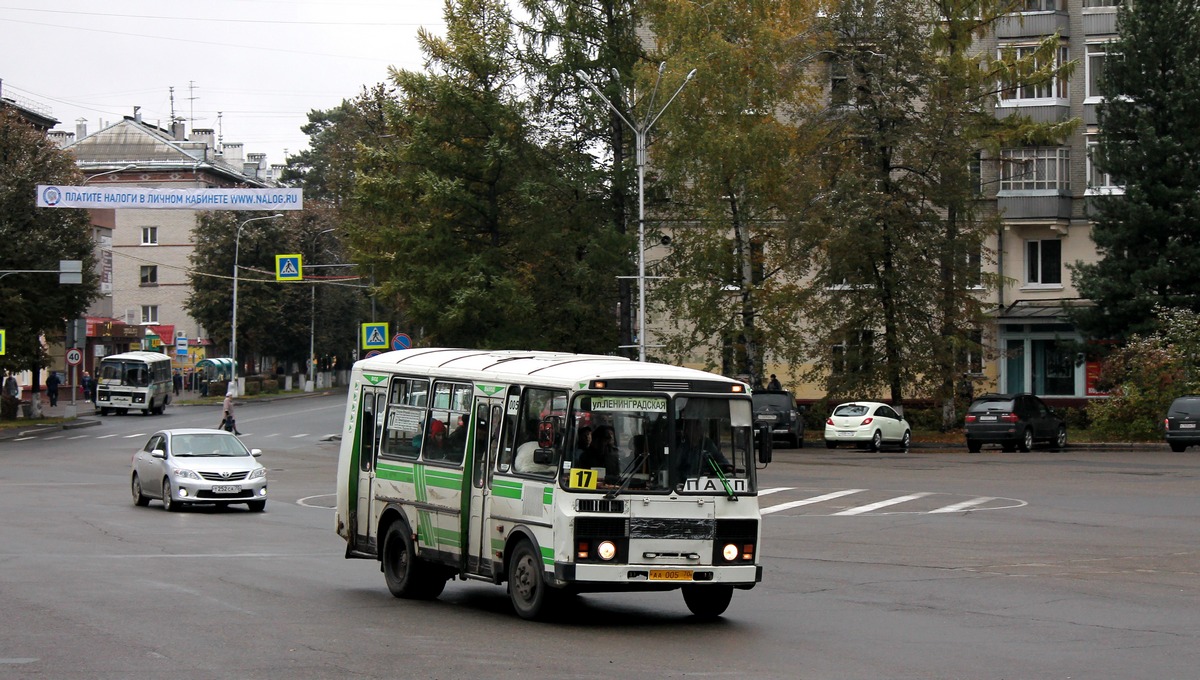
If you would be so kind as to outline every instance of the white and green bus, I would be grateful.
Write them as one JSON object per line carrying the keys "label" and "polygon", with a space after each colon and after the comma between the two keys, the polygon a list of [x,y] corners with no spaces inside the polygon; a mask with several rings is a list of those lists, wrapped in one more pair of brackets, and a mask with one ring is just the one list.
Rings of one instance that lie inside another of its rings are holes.
{"label": "white and green bus", "polygon": [[102,416],[111,412],[124,413],[131,411],[140,411],[144,414],[161,414],[170,402],[172,391],[172,359],[163,353],[143,351],[133,351],[107,356],[101,359],[96,374],[96,407]]}
{"label": "white and green bus", "polygon": [[762,577],[756,466],[771,461],[771,439],[752,432],[752,404],[745,383],[697,370],[603,356],[545,352],[424,348],[385,353],[354,364],[338,465],[336,530],[347,542],[346,557],[378,560],[391,594],[403,598],[438,598],[450,578],[506,583],[514,609],[523,618],[540,618],[566,595],[585,592],[682,590],[686,605],[697,617],[712,618],[724,613],[735,589],[751,589]]}

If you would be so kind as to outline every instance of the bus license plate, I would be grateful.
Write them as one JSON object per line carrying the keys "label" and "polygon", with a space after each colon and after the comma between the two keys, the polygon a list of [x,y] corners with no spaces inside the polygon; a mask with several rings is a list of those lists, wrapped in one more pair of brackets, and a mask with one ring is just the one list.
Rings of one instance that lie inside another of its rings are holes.
{"label": "bus license plate", "polygon": [[228,494],[239,493],[241,490],[241,486],[237,485],[217,485],[212,487],[212,493],[219,493]]}
{"label": "bus license plate", "polygon": [[670,570],[657,569],[649,571],[649,580],[670,581],[693,581],[693,570]]}

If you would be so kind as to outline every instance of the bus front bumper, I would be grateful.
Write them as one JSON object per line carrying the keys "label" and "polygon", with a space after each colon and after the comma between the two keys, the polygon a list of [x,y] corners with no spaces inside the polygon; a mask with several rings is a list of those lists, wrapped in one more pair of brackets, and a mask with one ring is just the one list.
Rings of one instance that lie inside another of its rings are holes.
{"label": "bus front bumper", "polygon": [[762,580],[762,565],[710,565],[666,566],[639,564],[604,564],[555,562],[554,567],[554,579],[560,583],[581,586],[611,584],[619,584],[634,587],[644,585],[656,588],[669,588],[695,584],[722,584],[749,588]]}

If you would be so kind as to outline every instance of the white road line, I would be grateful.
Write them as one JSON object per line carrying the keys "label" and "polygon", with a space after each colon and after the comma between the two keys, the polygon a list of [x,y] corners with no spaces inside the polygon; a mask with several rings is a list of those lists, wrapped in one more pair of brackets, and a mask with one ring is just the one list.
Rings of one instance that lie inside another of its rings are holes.
{"label": "white road line", "polygon": [[779,492],[793,490],[793,487],[780,487],[776,488],[760,489],[757,494],[761,497],[762,496],[768,495]]}
{"label": "white road line", "polygon": [[52,440],[60,439],[63,438],[63,435],[58,435],[54,436],[51,436],[46,438],[47,441]]}
{"label": "white road line", "polygon": [[279,433],[273,433],[271,434],[266,436],[266,438],[271,438],[279,436]]}
{"label": "white road line", "polygon": [[75,435],[77,436],[70,437],[69,440],[75,440],[85,438],[89,436],[90,435]]}
{"label": "white road line", "polygon": [[782,511],[783,510],[826,501],[858,493],[865,491],[865,489],[849,489],[797,501],[793,501],[765,508],[760,511],[763,515]]}
{"label": "white road line", "polygon": [[845,516],[862,514],[883,508],[922,498],[932,494],[929,492],[921,492],[865,505],[832,514],[838,516]]}
{"label": "white road line", "polygon": [[301,433],[303,434],[292,435],[291,438],[301,438],[309,436],[307,433]]}
{"label": "white road line", "polygon": [[143,433],[133,433],[135,434],[124,435],[123,438],[136,438],[145,436],[145,434]]}
{"label": "white road line", "polygon": [[21,437],[15,438],[11,441],[25,441],[29,440],[36,439],[36,437],[31,436],[29,437]]}
{"label": "white road line", "polygon": [[993,497],[979,497],[974,499],[950,505],[930,511],[930,514],[937,513],[950,513],[962,511],[986,503],[996,499]]}
{"label": "white road line", "polygon": [[117,436],[115,433],[113,434],[103,435],[96,438],[99,439],[105,439]]}

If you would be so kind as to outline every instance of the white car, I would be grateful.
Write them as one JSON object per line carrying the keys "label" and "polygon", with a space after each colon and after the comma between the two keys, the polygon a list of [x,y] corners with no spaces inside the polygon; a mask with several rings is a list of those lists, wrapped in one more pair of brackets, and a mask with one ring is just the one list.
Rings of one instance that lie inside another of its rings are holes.
{"label": "white car", "polygon": [[266,469],[256,459],[262,454],[260,449],[249,449],[233,434],[220,429],[166,429],[153,434],[142,449],[135,453],[132,460],[131,489],[135,505],[144,507],[153,499],[161,500],[166,511],[177,511],[190,504],[212,504],[225,505],[245,503],[251,511],[260,512],[265,509],[267,494]]}
{"label": "white car", "polygon": [[887,404],[863,401],[843,403],[837,406],[827,420],[824,435],[827,448],[832,449],[843,443],[868,448],[872,451],[879,451],[884,445],[894,445],[907,452],[911,441],[911,426],[897,411]]}

